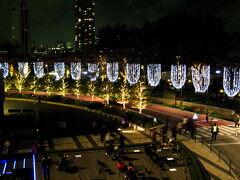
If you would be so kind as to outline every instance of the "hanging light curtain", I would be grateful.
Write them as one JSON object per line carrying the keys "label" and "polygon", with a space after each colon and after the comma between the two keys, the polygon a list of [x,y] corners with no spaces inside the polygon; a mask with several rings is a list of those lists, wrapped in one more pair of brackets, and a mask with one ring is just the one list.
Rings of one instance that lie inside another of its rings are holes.
{"label": "hanging light curtain", "polygon": [[193,66],[191,67],[192,71],[192,80],[195,90],[195,92],[199,92],[202,93],[206,92],[209,86],[210,82],[210,66],[200,65],[196,66]]}
{"label": "hanging light curtain", "polygon": [[147,67],[147,72],[148,84],[151,86],[157,86],[159,84],[161,77],[161,64],[148,64]]}
{"label": "hanging light curtain", "polygon": [[65,63],[63,62],[58,62],[54,63],[54,71],[56,75],[56,79],[54,80],[58,80],[57,81],[63,78],[65,74]]}
{"label": "hanging light curtain", "polygon": [[224,67],[223,78],[223,85],[224,91],[229,97],[233,97],[237,95],[239,93],[240,89],[240,69],[238,68],[230,68]]}
{"label": "hanging light curtain", "polygon": [[118,62],[111,62],[113,63],[108,63],[106,64],[107,68],[107,76],[110,82],[115,82],[117,80],[119,72],[119,67]]}
{"label": "hanging light curtain", "polygon": [[75,62],[77,63],[73,63],[69,64],[71,65],[71,75],[72,79],[76,80],[80,80],[81,76],[81,62]]}
{"label": "hanging light curtain", "polygon": [[131,85],[137,83],[140,77],[140,64],[133,63],[131,64],[127,63],[126,67],[127,79],[128,81]]}
{"label": "hanging light curtain", "polygon": [[0,63],[0,69],[3,69],[3,77],[7,77],[9,73],[9,64],[6,62],[2,63]]}
{"label": "hanging light curtain", "polygon": [[89,63],[88,64],[88,72],[92,73],[93,74],[94,72],[94,75],[90,77],[91,82],[92,81],[96,81],[99,76],[99,64]]}
{"label": "hanging light curtain", "polygon": [[181,65],[177,64],[178,65],[172,65],[171,68],[171,79],[173,86],[177,89],[181,89],[185,83],[186,79],[186,65],[182,65],[181,63]]}
{"label": "hanging light curtain", "polygon": [[28,73],[28,62],[18,62],[18,71],[20,75],[20,77],[25,77]]}
{"label": "hanging light curtain", "polygon": [[42,78],[44,75],[44,63],[42,62],[34,62],[33,65],[34,73],[37,77],[38,78]]}

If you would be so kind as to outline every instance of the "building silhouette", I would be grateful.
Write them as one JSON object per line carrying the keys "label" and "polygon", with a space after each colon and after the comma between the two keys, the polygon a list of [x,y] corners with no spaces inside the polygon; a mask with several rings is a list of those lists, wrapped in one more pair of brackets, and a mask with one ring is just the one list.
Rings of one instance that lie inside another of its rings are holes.
{"label": "building silhouette", "polygon": [[85,48],[88,47],[90,47],[95,44],[95,1],[93,0],[75,0],[75,49],[76,51],[80,51]]}
{"label": "building silhouette", "polygon": [[17,0],[16,7],[12,8],[11,14],[12,18],[11,33],[11,39],[12,43],[18,47],[17,50],[17,52],[24,55],[28,54],[29,50],[30,50],[29,41],[29,33],[30,35],[29,28],[29,9],[27,8],[26,1],[24,0]]}

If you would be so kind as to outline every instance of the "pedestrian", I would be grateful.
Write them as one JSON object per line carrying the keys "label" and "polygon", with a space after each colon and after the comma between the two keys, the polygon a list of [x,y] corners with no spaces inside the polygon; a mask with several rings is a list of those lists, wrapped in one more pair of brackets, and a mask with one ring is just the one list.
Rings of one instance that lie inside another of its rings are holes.
{"label": "pedestrian", "polygon": [[190,131],[190,128],[192,121],[190,118],[188,118],[185,125],[185,132],[184,132],[186,135],[187,131]]}
{"label": "pedestrian", "polygon": [[4,144],[4,146],[2,154],[3,154],[7,155],[9,151],[10,143],[9,139],[8,141],[7,139]]}
{"label": "pedestrian", "polygon": [[183,127],[183,123],[182,120],[180,120],[177,125],[177,129],[180,136],[181,135],[181,131]]}
{"label": "pedestrian", "polygon": [[175,141],[177,138],[177,130],[176,126],[173,126],[172,131],[172,137]]}
{"label": "pedestrian", "polygon": [[42,167],[44,175],[44,180],[50,180],[50,174],[51,162],[51,158],[46,155],[45,154],[42,160]]}
{"label": "pedestrian", "polygon": [[194,122],[192,120],[190,127],[191,140],[192,138],[193,140],[196,130],[196,128]]}
{"label": "pedestrian", "polygon": [[119,138],[120,148],[124,148],[125,146],[125,140],[126,138],[121,132]]}
{"label": "pedestrian", "polygon": [[209,111],[207,109],[206,116],[206,121],[208,124],[209,120]]}
{"label": "pedestrian", "polygon": [[212,142],[213,140],[216,141],[216,137],[219,131],[217,124],[214,122],[214,124],[211,129],[212,135]]}
{"label": "pedestrian", "polygon": [[236,114],[236,117],[234,121],[235,123],[235,127],[239,127],[239,124],[240,118],[239,114]]}

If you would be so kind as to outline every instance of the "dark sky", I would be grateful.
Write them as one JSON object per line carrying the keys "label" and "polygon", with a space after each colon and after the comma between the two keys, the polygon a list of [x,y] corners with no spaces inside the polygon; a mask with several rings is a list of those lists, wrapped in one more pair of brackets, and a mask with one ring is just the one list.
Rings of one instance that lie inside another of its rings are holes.
{"label": "dark sky", "polygon": [[[180,11],[190,11],[195,12],[200,11],[213,13],[215,15],[222,18],[226,24],[226,30],[232,32],[240,31],[240,0],[96,0],[96,27],[98,28],[102,26],[110,24],[125,23],[129,25],[141,25],[146,19],[153,21],[165,15],[171,11],[177,10]],[[74,36],[74,0],[25,0],[28,2],[28,6],[30,10],[31,22],[31,36],[36,45],[44,44],[52,47],[57,40],[69,41],[73,42]],[[6,39],[10,36],[9,32],[11,19],[10,12],[11,8],[15,6],[17,0],[0,0],[0,40]]]}

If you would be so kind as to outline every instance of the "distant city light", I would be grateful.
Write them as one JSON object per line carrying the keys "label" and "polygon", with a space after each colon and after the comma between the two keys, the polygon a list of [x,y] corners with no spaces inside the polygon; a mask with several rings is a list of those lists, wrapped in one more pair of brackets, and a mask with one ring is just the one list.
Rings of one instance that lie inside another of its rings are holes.
{"label": "distant city light", "polygon": [[215,72],[216,74],[220,74],[221,72],[221,70],[216,70]]}

